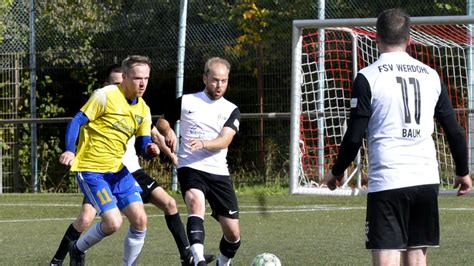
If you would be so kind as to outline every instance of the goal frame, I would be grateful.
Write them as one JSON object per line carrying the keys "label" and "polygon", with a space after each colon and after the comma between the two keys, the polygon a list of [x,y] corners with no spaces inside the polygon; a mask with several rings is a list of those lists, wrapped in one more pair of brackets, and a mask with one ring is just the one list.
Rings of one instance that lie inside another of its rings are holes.
{"label": "goal frame", "polygon": [[[304,187],[299,186],[301,165],[300,164],[300,116],[302,112],[301,105],[302,93],[301,89],[302,71],[302,43],[303,39],[302,32],[304,28],[311,28],[323,32],[327,28],[376,26],[376,18],[366,18],[364,19],[336,19],[318,20],[314,19],[308,20],[294,20],[292,28],[292,63],[291,86],[291,107],[290,130],[290,172],[289,179],[290,194],[317,194],[340,195],[351,195],[364,194],[365,190],[361,188],[360,175],[355,173],[349,174],[351,178],[355,176],[358,180],[356,181],[357,187],[351,188],[345,186],[347,182],[339,189],[332,191],[326,188]],[[467,81],[469,117],[467,126],[468,138],[468,163],[472,173],[474,166],[474,114],[472,111],[474,108],[474,75],[473,62],[474,54],[472,30],[474,26],[474,16],[438,16],[436,17],[411,17],[411,25],[434,25],[457,24],[465,24],[469,26],[470,30],[469,46],[466,48],[467,52],[466,64],[467,68]],[[319,175],[325,177],[324,167],[319,167]],[[358,161],[355,169],[360,169],[360,161]],[[324,53],[324,40],[321,41],[322,50]],[[357,73],[357,68],[354,68],[353,78]],[[322,70],[324,66],[324,62],[318,62],[321,66]],[[324,34],[320,34],[320,38],[324,38]],[[357,53],[353,53],[355,58]],[[319,141],[324,141],[322,137]],[[321,153],[318,158],[322,158]],[[318,164],[325,163],[320,161]]]}

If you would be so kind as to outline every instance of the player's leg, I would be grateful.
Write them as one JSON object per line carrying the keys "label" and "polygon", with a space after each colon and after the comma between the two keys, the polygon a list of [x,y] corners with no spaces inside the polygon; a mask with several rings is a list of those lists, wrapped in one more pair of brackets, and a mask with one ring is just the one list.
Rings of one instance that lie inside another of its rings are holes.
{"label": "player's leg", "polygon": [[187,235],[190,243],[190,247],[192,254],[193,252],[194,261],[198,262],[205,261],[204,252],[205,229],[204,228],[205,202],[205,198],[204,193],[200,190],[192,188],[186,191],[185,196],[185,202],[188,210],[187,231]]}
{"label": "player's leg", "polygon": [[167,226],[173,237],[177,246],[180,256],[181,260],[185,260],[192,256],[191,252],[189,249],[190,245],[187,237],[185,229],[179,214],[175,199],[168,194],[162,187],[156,187],[151,193],[150,198],[150,202],[156,206],[164,212]]}
{"label": "player's leg", "polygon": [[438,247],[440,235],[439,222],[438,196],[439,190],[438,184],[433,184],[431,185],[423,185],[410,188],[412,201],[410,208],[410,213],[408,225],[408,249],[403,255],[404,265],[427,265],[427,247]]}
{"label": "player's leg", "polygon": [[427,259],[426,257],[427,253],[427,249],[428,248],[424,247],[422,248],[412,248],[406,249],[408,250],[403,253],[403,261],[404,261],[403,265],[409,266],[411,265],[415,266],[416,265],[418,266],[427,265]]}
{"label": "player's leg", "polygon": [[230,176],[216,175],[209,175],[209,185],[210,189],[207,195],[208,201],[213,211],[212,216],[216,218],[220,223],[223,234],[219,246],[220,254],[217,260],[217,265],[230,265],[231,261],[235,256],[240,246],[241,241],[240,238],[239,211],[237,198],[231,181]]}
{"label": "player's leg", "polygon": [[121,214],[117,206],[117,201],[112,192],[109,185],[105,179],[107,174],[92,172],[77,172],[77,179],[82,191],[89,202],[98,210],[101,217],[101,221],[96,223],[89,228],[85,233],[81,235],[79,239],[70,245],[69,250],[71,261],[73,265],[84,265],[84,254],[88,249],[102,240],[102,239],[118,230],[122,223],[122,219]]}
{"label": "player's leg", "polygon": [[188,218],[186,226],[187,235],[191,246],[190,248],[193,254],[194,261],[198,263],[205,264],[204,249],[205,232],[204,227],[205,203],[205,197],[203,191],[206,191],[206,186],[202,174],[206,174],[204,172],[185,167],[183,167],[178,169],[178,179],[183,197],[188,211]]}
{"label": "player's leg", "polygon": [[86,230],[91,224],[96,214],[96,210],[94,208],[90,203],[83,199],[83,204],[79,215],[74,222],[70,224],[64,235],[56,252],[50,264],[51,266],[56,265],[61,265],[68,251],[69,243],[78,240],[82,232]]}
{"label": "player's leg", "polygon": [[[185,229],[180,217],[176,203],[176,200],[172,197],[161,187],[158,187],[151,192],[150,202],[159,208],[164,212],[167,226],[172,235],[174,239],[180,254],[181,264],[184,265],[194,265],[194,260],[193,255],[190,249],[190,244],[187,237]],[[204,256],[206,263],[209,263],[215,260],[215,255],[205,253]]]}
{"label": "player's leg", "polygon": [[181,260],[184,261],[192,255],[189,249],[189,244],[183,224],[178,211],[175,199],[168,194],[163,188],[159,186],[159,183],[147,174],[142,168],[132,173],[133,176],[140,186],[142,190],[141,196],[144,203],[150,202],[164,212],[167,225],[170,232],[171,232],[179,251]]}
{"label": "player's leg", "polygon": [[372,250],[372,254],[373,266],[397,265],[401,265],[400,264],[401,251],[395,250]]}
{"label": "player's leg", "polygon": [[88,227],[89,228],[93,221],[96,215],[96,211],[94,207],[85,199],[84,200],[84,204],[82,205],[81,212],[80,214],[72,224],[76,231],[81,233],[85,231]]}
{"label": "player's leg", "polygon": [[240,228],[238,219],[221,216],[217,216],[222,229],[223,233],[219,246],[220,252],[217,265],[221,266],[222,265],[230,265],[231,260],[234,258],[236,253],[240,246],[241,241],[240,240]]}
{"label": "player's leg", "polygon": [[122,219],[121,214],[118,208],[114,208],[101,213],[101,221],[96,223],[80,237],[76,243],[77,250],[84,252],[91,247],[99,242],[104,238],[114,233],[119,230],[122,223]]}
{"label": "player's leg", "polygon": [[130,223],[129,229],[126,236],[124,240],[124,255],[122,261],[122,265],[136,265],[143,246],[146,234],[147,222],[147,217],[145,212],[143,203],[138,201],[128,204],[122,211],[128,219]]}
{"label": "player's leg", "polygon": [[[167,226],[173,237],[177,246],[180,255],[181,265],[194,265],[194,260],[184,226],[181,220],[177,207],[176,200],[172,197],[160,186],[158,182],[148,175],[142,168],[132,173],[133,176],[143,190],[141,194],[144,204],[149,202],[156,206],[164,212]],[[212,262],[216,257],[212,254],[203,254],[207,263]]]}
{"label": "player's leg", "polygon": [[176,202],[176,200],[172,197],[161,187],[156,187],[151,193],[150,198],[150,202],[157,207],[163,211],[165,215],[169,216],[173,215],[178,214],[178,210]]}
{"label": "player's leg", "polygon": [[408,237],[408,221],[410,206],[410,188],[401,188],[377,192],[368,193],[367,198],[367,208],[365,229],[366,235],[366,248],[372,250],[372,255],[373,265],[399,265],[401,260],[401,253],[407,249]]}
{"label": "player's leg", "polygon": [[118,201],[117,205],[121,209],[123,214],[127,217],[130,223],[129,229],[124,240],[124,253],[122,261],[122,265],[136,265],[143,246],[146,234],[147,224],[147,217],[140,194],[142,191],[132,175],[124,168],[119,182],[115,183],[113,187],[114,195],[116,195]]}

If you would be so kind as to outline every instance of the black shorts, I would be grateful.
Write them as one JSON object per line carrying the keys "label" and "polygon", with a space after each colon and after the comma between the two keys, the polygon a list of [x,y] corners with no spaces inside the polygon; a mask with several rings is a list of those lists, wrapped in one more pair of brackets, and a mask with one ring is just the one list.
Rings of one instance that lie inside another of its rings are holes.
{"label": "black shorts", "polygon": [[156,188],[160,186],[160,184],[154,179],[147,174],[143,169],[140,169],[132,173],[133,176],[142,189],[141,196],[144,203],[149,203],[150,201],[151,192]]}
{"label": "black shorts", "polygon": [[[150,201],[150,196],[152,191],[156,188],[160,186],[160,184],[146,173],[143,169],[140,169],[132,173],[133,176],[142,189],[141,195],[143,203],[149,203]],[[83,204],[87,203],[91,204],[90,203],[84,196],[83,203]]]}
{"label": "black shorts", "polygon": [[409,248],[428,247],[435,247],[439,246],[440,233],[439,228],[439,217],[438,202],[439,184],[430,184],[370,193],[368,193],[367,204],[367,211],[365,227],[366,241],[366,249],[373,249],[405,250]]}
{"label": "black shorts", "polygon": [[216,220],[219,215],[234,219],[239,219],[239,211],[237,198],[229,175],[217,175],[186,167],[182,167],[177,170],[178,175],[178,179],[183,197],[185,197],[185,192],[190,189],[193,188],[201,190],[204,194],[212,210],[212,215]]}

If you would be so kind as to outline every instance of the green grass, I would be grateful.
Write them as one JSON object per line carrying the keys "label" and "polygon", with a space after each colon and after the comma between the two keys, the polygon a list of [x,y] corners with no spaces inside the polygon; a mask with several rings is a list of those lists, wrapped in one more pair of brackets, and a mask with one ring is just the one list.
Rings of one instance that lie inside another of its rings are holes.
{"label": "green grass", "polygon": [[[234,265],[249,265],[256,253],[269,252],[276,254],[284,265],[371,265],[370,253],[364,247],[365,196],[345,197],[313,196],[265,195],[270,193],[258,194],[240,194],[242,245],[234,261]],[[78,213],[82,197],[78,194],[1,194],[0,199],[0,265],[47,265],[55,251],[65,230]],[[472,247],[474,236],[474,197],[457,198],[443,195],[440,199],[441,231],[441,248],[429,249],[429,265],[472,265],[474,258]],[[160,210],[150,205],[146,205],[149,221],[148,233],[140,261],[140,265],[179,265],[178,253]],[[85,258],[88,265],[119,265],[121,260],[123,237],[128,226],[126,221],[121,230],[90,249]],[[209,216],[206,216],[206,252],[218,253],[218,244],[221,236],[219,224]],[[178,195],[174,196],[178,200],[184,223],[186,218],[182,198]]]}

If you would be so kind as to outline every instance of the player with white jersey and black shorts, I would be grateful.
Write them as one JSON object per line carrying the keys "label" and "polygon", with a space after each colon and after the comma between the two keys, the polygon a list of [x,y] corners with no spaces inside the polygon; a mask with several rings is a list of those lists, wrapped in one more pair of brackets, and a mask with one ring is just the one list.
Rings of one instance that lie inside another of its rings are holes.
{"label": "player with white jersey and black shorts", "polygon": [[455,114],[446,88],[435,70],[413,58],[405,51],[410,39],[410,18],[402,9],[390,9],[381,13],[377,20],[377,31],[376,40],[381,54],[377,61],[359,72],[353,84],[349,125],[340,146],[338,157],[329,174],[327,184],[331,190],[335,189],[341,180],[345,170],[355,158],[366,134],[368,145],[368,193],[366,223],[366,248],[372,250],[373,265],[399,265],[402,254],[404,265],[426,265],[426,248],[439,246],[439,218],[438,209],[439,177],[435,146],[432,135],[435,127],[434,118],[441,125],[446,135],[456,167],[456,178],[455,187],[460,186],[458,196],[468,192],[473,184],[469,176],[467,149],[464,131],[456,120]]}
{"label": "player with white jersey and black shorts", "polygon": [[180,119],[180,143],[178,153],[178,179],[188,211],[187,232],[194,258],[198,265],[205,265],[203,254],[205,233],[204,226],[205,200],[207,199],[212,210],[212,216],[220,223],[223,233],[220,243],[220,255],[217,260],[217,265],[230,265],[240,245],[239,209],[237,199],[229,172],[226,159],[228,148],[233,138],[239,129],[240,117],[240,112],[237,106],[223,97],[227,88],[230,65],[226,59],[215,57],[206,61],[203,81],[206,86],[204,91],[185,95],[177,99],[172,108],[168,108],[163,117],[159,119],[156,126],[165,138],[166,144],[174,150],[176,146],[176,136],[170,126]]}

